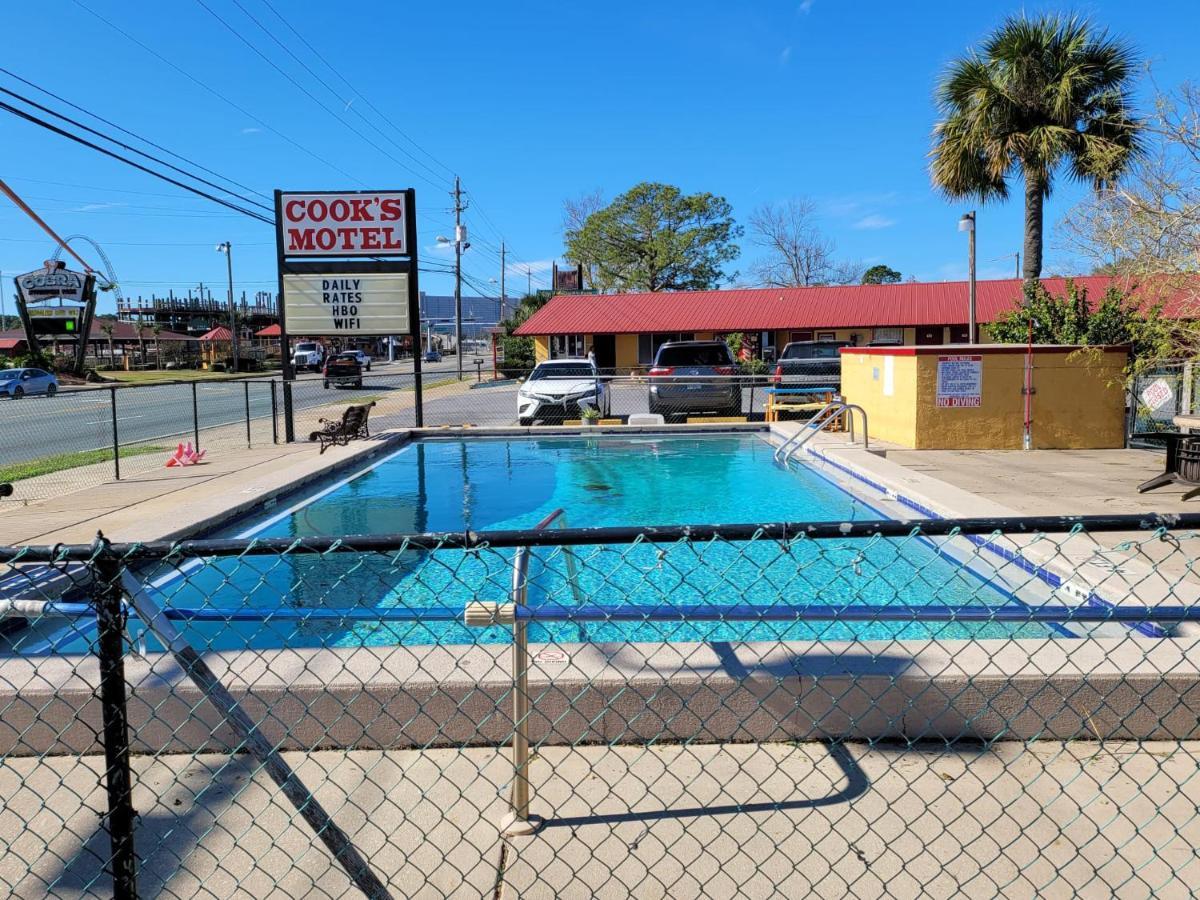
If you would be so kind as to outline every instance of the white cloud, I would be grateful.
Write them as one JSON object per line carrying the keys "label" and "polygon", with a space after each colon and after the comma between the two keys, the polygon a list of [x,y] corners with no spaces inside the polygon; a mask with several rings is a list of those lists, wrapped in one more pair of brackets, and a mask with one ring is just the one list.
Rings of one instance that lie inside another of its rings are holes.
{"label": "white cloud", "polygon": [[90,203],[74,209],[71,211],[78,212],[89,212],[124,206],[124,203],[116,202],[105,202],[103,203]]}
{"label": "white cloud", "polygon": [[886,217],[878,214],[872,214],[864,217],[855,222],[852,227],[861,230],[876,230],[888,228],[896,224],[895,220]]}
{"label": "white cloud", "polygon": [[797,9],[797,13],[800,14],[806,15],[810,13],[814,2],[814,0],[802,0]]}
{"label": "white cloud", "polygon": [[789,62],[792,50],[792,46],[788,46],[783,49],[779,55],[779,64],[784,67]]}
{"label": "white cloud", "polygon": [[247,127],[242,129],[241,130],[241,134],[246,135],[261,133],[264,129],[257,127]]}

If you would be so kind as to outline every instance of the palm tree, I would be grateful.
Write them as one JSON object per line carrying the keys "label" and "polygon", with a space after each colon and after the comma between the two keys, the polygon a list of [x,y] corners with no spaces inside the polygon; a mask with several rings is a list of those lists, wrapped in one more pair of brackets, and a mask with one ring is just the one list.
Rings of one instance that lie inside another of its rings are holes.
{"label": "palm tree", "polygon": [[159,345],[159,337],[163,330],[162,324],[156,322],[152,327],[152,331],[154,340],[155,368],[162,369]]}
{"label": "palm tree", "polygon": [[931,171],[934,185],[951,198],[1006,199],[1009,180],[1019,174],[1024,180],[1025,201],[1024,276],[1028,282],[1038,279],[1042,270],[1043,204],[1050,193],[1056,171],[1064,165],[1070,178],[1090,182],[1099,190],[1119,178],[1141,152],[1141,122],[1133,115],[1130,95],[1136,56],[1131,46],[1080,19],[1049,16],[1032,19],[1009,17],[981,46],[951,64],[936,91],[942,118],[934,127]]}
{"label": "palm tree", "polygon": [[114,338],[115,322],[105,322],[98,327],[106,337],[108,348],[109,368],[115,368]]}

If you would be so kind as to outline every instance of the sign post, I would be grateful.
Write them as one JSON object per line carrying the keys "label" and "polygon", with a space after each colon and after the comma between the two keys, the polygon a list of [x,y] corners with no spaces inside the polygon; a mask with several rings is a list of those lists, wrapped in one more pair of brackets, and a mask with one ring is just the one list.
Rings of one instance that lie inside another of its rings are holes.
{"label": "sign post", "polygon": [[[418,245],[415,222],[415,190],[407,189],[398,191],[292,192],[275,191],[279,280],[279,312],[283,361],[285,440],[295,441],[292,390],[295,373],[288,342],[289,331],[306,337],[359,336],[390,337],[407,333],[416,349],[419,325]],[[424,424],[420,353],[414,352],[415,421],[418,428]]]}

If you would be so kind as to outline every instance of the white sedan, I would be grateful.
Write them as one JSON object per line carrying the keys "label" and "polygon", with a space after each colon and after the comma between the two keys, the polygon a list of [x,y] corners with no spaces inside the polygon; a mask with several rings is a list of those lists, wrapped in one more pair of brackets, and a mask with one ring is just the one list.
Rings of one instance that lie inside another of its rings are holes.
{"label": "white sedan", "polygon": [[517,401],[519,423],[523,426],[532,425],[535,420],[560,420],[579,417],[582,407],[592,407],[605,416],[611,415],[611,398],[608,386],[601,378],[595,366],[588,359],[561,359],[539,363],[518,390]]}

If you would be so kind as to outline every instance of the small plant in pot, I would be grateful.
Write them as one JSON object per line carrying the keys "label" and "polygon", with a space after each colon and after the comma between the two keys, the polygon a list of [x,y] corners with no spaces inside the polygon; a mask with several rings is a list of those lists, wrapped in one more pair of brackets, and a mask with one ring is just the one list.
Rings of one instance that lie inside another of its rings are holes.
{"label": "small plant in pot", "polygon": [[584,426],[597,426],[601,418],[601,412],[595,407],[588,406],[581,408],[581,419]]}

